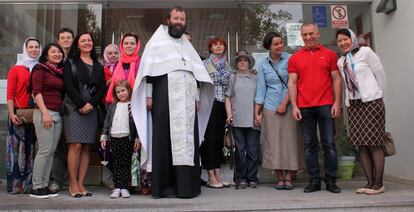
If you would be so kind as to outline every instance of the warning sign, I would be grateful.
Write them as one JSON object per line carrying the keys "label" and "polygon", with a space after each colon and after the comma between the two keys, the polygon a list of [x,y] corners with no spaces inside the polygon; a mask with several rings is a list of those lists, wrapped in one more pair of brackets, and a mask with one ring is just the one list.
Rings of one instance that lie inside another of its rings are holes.
{"label": "warning sign", "polygon": [[331,12],[332,28],[335,28],[348,27],[348,21],[347,6],[345,5],[331,5]]}

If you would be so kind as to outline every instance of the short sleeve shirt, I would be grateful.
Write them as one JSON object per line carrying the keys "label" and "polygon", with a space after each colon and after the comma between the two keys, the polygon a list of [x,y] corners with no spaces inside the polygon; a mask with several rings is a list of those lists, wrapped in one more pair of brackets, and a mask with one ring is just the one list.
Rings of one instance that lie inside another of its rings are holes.
{"label": "short sleeve shirt", "polygon": [[334,101],[333,80],[332,82],[331,72],[338,71],[337,62],[338,58],[335,52],[321,45],[320,45],[314,49],[303,48],[290,57],[288,64],[288,73],[297,73],[297,104],[299,108],[303,108],[326,105],[332,105]]}
{"label": "short sleeve shirt", "polygon": [[256,92],[257,75],[250,73],[247,75],[239,74],[241,73],[235,74],[233,73],[230,77],[229,87],[226,92],[225,95],[232,98],[233,108],[233,115],[234,121],[233,123],[234,127],[254,127],[253,122],[254,124],[253,116],[254,118],[254,100]]}

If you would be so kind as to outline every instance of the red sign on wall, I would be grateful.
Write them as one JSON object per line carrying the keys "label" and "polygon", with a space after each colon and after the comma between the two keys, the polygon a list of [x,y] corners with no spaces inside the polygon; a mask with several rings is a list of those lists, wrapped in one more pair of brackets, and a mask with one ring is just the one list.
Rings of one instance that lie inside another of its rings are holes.
{"label": "red sign on wall", "polygon": [[345,5],[331,5],[331,14],[332,28],[337,28],[348,27],[349,24],[348,19],[347,6]]}

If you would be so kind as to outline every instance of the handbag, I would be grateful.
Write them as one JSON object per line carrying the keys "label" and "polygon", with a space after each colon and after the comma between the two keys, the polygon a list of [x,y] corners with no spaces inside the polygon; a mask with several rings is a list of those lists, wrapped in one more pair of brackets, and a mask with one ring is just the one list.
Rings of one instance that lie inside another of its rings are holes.
{"label": "handbag", "polygon": [[101,162],[100,161],[101,165],[102,165],[106,167],[110,170],[112,171],[112,158],[110,142],[107,142],[106,144],[106,148],[104,149],[101,148],[101,145],[98,145],[98,156]]}
{"label": "handbag", "polygon": [[230,168],[233,169],[234,165],[234,158],[235,144],[232,127],[231,126],[227,126],[225,130],[224,139],[224,141],[223,154],[227,161],[228,160],[230,164]]}
{"label": "handbag", "polygon": [[392,137],[391,133],[387,132],[385,132],[385,140],[383,145],[382,148],[384,152],[384,156],[386,157],[391,156],[396,154],[396,150],[393,138]]}
{"label": "handbag", "polygon": [[139,151],[134,151],[132,155],[131,168],[131,186],[136,187],[141,187],[140,178],[140,171],[141,173],[140,166],[140,151],[138,150]]}
{"label": "handbag", "polygon": [[36,109],[30,108],[28,108],[22,109],[19,104],[18,101],[14,101],[18,104],[16,105],[20,108],[17,108],[15,113],[18,118],[24,123],[33,123],[33,118],[34,110]]}
{"label": "handbag", "polygon": [[16,109],[16,113],[15,113],[20,120],[24,123],[33,123],[33,118],[34,110],[36,109]]}
{"label": "handbag", "polygon": [[224,141],[224,147],[226,147],[230,148],[235,146],[234,138],[233,135],[231,127],[227,127],[225,130]]}

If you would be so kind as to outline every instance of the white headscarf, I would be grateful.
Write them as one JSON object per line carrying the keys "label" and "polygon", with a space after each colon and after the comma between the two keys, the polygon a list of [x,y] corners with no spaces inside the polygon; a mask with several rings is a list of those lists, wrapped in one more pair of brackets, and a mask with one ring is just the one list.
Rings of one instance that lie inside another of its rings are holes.
{"label": "white headscarf", "polygon": [[[30,37],[26,39],[23,46],[23,50],[22,54],[18,54],[17,59],[16,65],[22,65],[28,68],[29,68],[30,72],[31,72],[33,68],[38,62],[42,51],[42,47],[40,43],[37,39],[33,37]],[[39,55],[35,58],[31,58],[28,53],[27,50],[27,44],[28,40],[34,40],[38,42],[39,44]]]}

